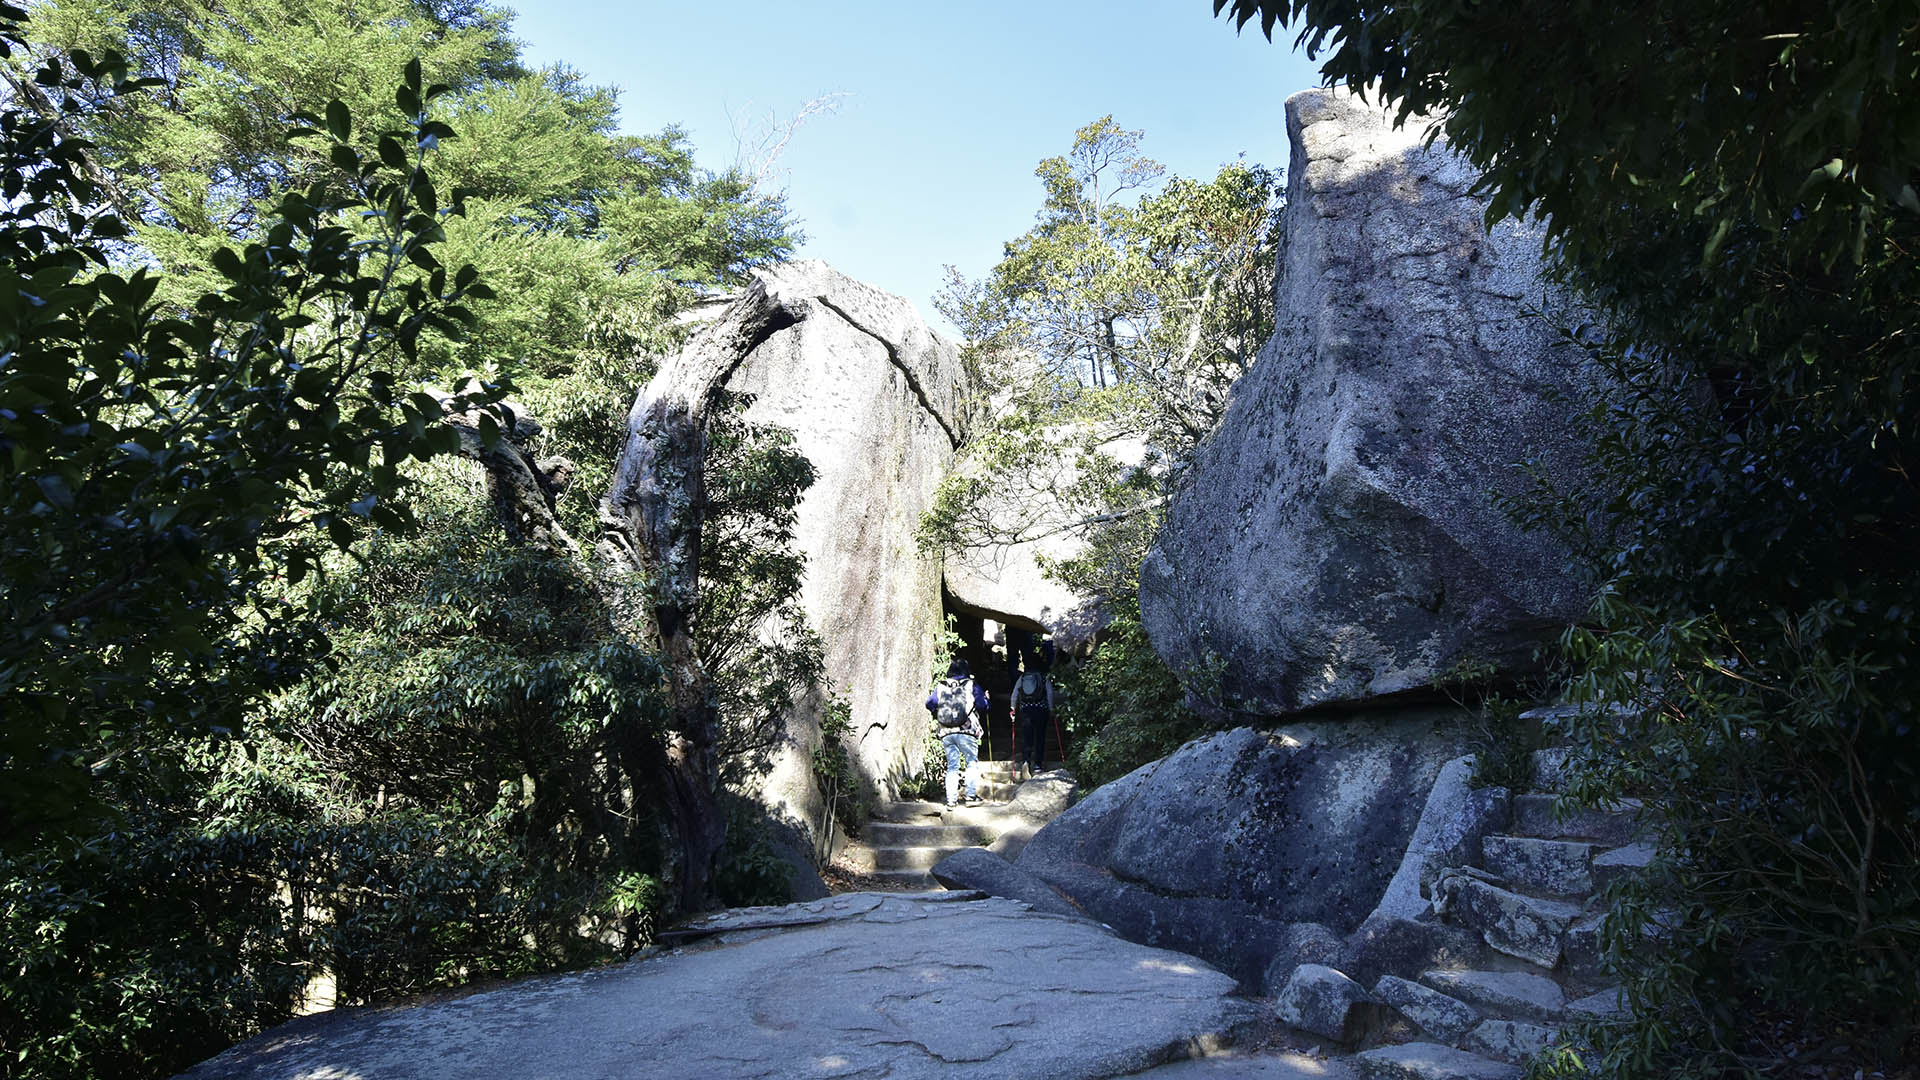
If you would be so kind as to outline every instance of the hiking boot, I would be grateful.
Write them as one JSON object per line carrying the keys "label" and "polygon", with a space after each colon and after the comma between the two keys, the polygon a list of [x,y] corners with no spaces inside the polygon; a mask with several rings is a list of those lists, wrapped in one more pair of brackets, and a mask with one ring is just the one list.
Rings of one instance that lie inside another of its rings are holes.
{"label": "hiking boot", "polygon": [[981,797],[975,795],[966,797],[965,805],[970,807],[982,805],[984,801]]}

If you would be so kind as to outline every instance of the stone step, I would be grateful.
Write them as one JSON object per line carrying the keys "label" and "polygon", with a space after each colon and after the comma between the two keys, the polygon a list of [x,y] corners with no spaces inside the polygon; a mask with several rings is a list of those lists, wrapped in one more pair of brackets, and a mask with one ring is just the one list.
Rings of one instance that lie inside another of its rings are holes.
{"label": "stone step", "polygon": [[[986,778],[977,778],[975,786],[976,792],[983,798],[992,801],[1005,801],[1011,798],[1018,785],[1008,781],[993,780]],[[936,806],[940,805],[942,795],[937,791],[930,801]],[[965,783],[963,779],[959,785],[959,794],[963,799],[965,794]]]}
{"label": "stone step", "polygon": [[1641,841],[1608,851],[1594,857],[1591,868],[1593,883],[1596,890],[1604,889],[1615,881],[1634,876],[1644,872],[1654,856],[1654,847],[1649,843]]}
{"label": "stone step", "polygon": [[1520,891],[1558,896],[1585,896],[1594,890],[1592,869],[1594,845],[1583,841],[1554,840],[1521,836],[1495,835],[1485,837],[1482,846],[1482,865]]}
{"label": "stone step", "polygon": [[1463,1048],[1490,1058],[1521,1066],[1559,1041],[1559,1031],[1555,1028],[1525,1021],[1489,1020],[1476,1027],[1466,1038]]}
{"label": "stone step", "polygon": [[871,869],[875,871],[902,870],[926,871],[948,856],[973,845],[954,846],[886,847],[870,848]]}
{"label": "stone step", "polygon": [[1625,999],[1621,987],[1613,986],[1593,993],[1568,1003],[1567,1011],[1570,1016],[1581,1019],[1612,1019],[1623,1015],[1626,1011]]}
{"label": "stone step", "polygon": [[907,823],[874,821],[869,823],[862,838],[872,847],[971,846],[990,843],[998,833],[990,826],[974,824],[945,824],[936,820],[931,822],[915,822]]}
{"label": "stone step", "polygon": [[1571,924],[1562,939],[1565,968],[1568,973],[1577,976],[1595,975],[1602,972],[1600,931],[1605,912],[1596,912],[1582,917]]}
{"label": "stone step", "polygon": [[1534,790],[1538,792],[1560,793],[1564,791],[1571,748],[1565,747],[1555,747],[1535,751],[1531,754]]}
{"label": "stone step", "polygon": [[1520,1067],[1436,1043],[1413,1042],[1370,1050],[1357,1055],[1354,1060],[1366,1080],[1518,1080],[1524,1073]]}
{"label": "stone step", "polygon": [[1374,998],[1394,1009],[1427,1035],[1452,1043],[1460,1041],[1483,1020],[1477,1009],[1460,1000],[1433,988],[1387,973],[1377,980],[1373,992]]}
{"label": "stone step", "polygon": [[1477,931],[1491,948],[1550,970],[1559,962],[1563,948],[1563,935],[1582,914],[1582,909],[1573,903],[1524,895],[1501,887],[1459,870],[1444,871],[1434,886],[1435,906],[1448,921]]}
{"label": "stone step", "polygon": [[1516,1018],[1540,1021],[1558,1021],[1566,1015],[1566,998],[1560,984],[1545,976],[1517,972],[1435,969],[1421,973],[1420,983],[1499,1018]]}
{"label": "stone step", "polygon": [[[1004,776],[1010,776],[1016,768],[1016,762],[1004,759],[983,759],[976,762],[976,766],[984,771]],[[1041,772],[1065,769],[1065,762],[1052,761],[1046,763]]]}
{"label": "stone step", "polygon": [[884,888],[896,890],[918,889],[933,890],[944,888],[925,870],[880,870],[872,871],[870,876],[878,880]]}
{"label": "stone step", "polygon": [[1584,809],[1576,811],[1564,820],[1556,820],[1554,809],[1559,797],[1551,794],[1528,794],[1513,799],[1514,835],[1543,838],[1586,840],[1608,846],[1626,845],[1632,841],[1637,830],[1637,819],[1642,807],[1638,799],[1624,799],[1613,809]]}
{"label": "stone step", "polygon": [[1005,805],[989,800],[979,806],[946,808],[938,801],[905,801],[882,803],[875,808],[870,816],[870,821],[879,823],[973,825],[998,827],[1001,822],[999,812]]}

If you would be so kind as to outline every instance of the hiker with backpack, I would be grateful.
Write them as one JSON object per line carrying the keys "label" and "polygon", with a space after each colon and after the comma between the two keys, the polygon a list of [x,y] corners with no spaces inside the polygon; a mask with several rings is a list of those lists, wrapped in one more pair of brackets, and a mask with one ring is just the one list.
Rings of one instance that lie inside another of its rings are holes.
{"label": "hiker with backpack", "polygon": [[979,805],[976,769],[980,739],[983,733],[982,720],[988,709],[987,693],[970,677],[969,667],[965,660],[956,658],[949,666],[947,677],[936,686],[926,701],[926,706],[933,715],[939,730],[946,757],[945,806],[950,809],[956,805],[959,774],[964,767],[966,777],[966,806]]}
{"label": "hiker with backpack", "polygon": [[1044,747],[1046,731],[1052,720],[1054,704],[1053,687],[1048,671],[1050,658],[1044,650],[1014,684],[1010,710],[1016,733],[1016,779],[1029,779],[1044,768]]}

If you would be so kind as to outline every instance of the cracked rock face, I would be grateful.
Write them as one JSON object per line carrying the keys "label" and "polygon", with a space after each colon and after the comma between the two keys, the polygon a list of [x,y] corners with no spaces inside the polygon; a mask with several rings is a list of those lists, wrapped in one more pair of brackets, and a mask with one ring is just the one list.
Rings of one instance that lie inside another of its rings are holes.
{"label": "cracked rock face", "polygon": [[957,902],[878,894],[846,894],[745,920],[749,927],[685,948],[601,970],[526,981],[493,991],[414,1007],[326,1014],[293,1022],[214,1058],[185,1075],[190,1080],[288,1080],[326,1077],[549,1078],[676,1077],[698,1080],[813,1077],[998,1078],[1014,1075],[1085,1080],[1126,1075],[1228,1039],[1253,1021],[1253,1005],[1232,995],[1233,980],[1189,956],[1129,944],[1087,920],[1038,914],[1008,899]]}
{"label": "cracked rock face", "polygon": [[[915,546],[919,520],[955,455],[966,383],[957,348],[930,330],[909,302],[846,277],[819,261],[801,261],[759,271],[767,301],[784,307],[795,321],[753,345],[726,381],[727,389],[755,396],[748,420],[789,428],[818,477],[799,507],[795,544],[808,560],[800,603],[825,643],[826,683],[847,696],[858,743],[850,747],[870,776],[885,777],[921,748],[928,719],[921,705],[941,617],[940,567]],[[821,804],[807,757],[818,736],[818,701],[790,718],[789,743],[778,752],[762,796],[775,811],[817,827]]]}
{"label": "cracked rock face", "polygon": [[1427,149],[1421,120],[1394,131],[1389,115],[1340,90],[1295,94],[1285,105],[1291,152],[1285,242],[1276,272],[1276,333],[1238,385],[1220,429],[1199,455],[1142,572],[1140,606],[1155,647],[1175,668],[1217,676],[1218,704],[1230,713],[1256,718],[1421,689],[1462,659],[1528,669],[1533,647],[1581,612],[1587,596],[1565,553],[1538,534],[1521,533],[1495,506],[1488,493],[1526,488],[1516,462],[1536,458],[1556,481],[1575,477],[1580,449],[1566,438],[1575,405],[1554,400],[1595,378],[1581,351],[1560,345],[1556,322],[1576,330],[1588,319],[1542,283],[1538,228],[1507,222],[1485,232],[1482,201],[1467,194],[1476,176],[1440,142]]}

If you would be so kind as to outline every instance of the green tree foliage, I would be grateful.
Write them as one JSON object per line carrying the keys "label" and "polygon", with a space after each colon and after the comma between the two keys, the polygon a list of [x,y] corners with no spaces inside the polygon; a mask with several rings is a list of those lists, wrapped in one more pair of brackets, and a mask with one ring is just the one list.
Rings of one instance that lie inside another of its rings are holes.
{"label": "green tree foliage", "polygon": [[[1574,724],[1586,800],[1641,794],[1660,823],[1662,863],[1646,885],[1618,898],[1608,934],[1636,1014],[1631,1025],[1591,1030],[1600,1067],[1614,1076],[1768,1072],[1789,1042],[1849,1044],[1885,1062],[1910,1060],[1920,1017],[1920,754],[1915,753],[1914,605],[1920,601],[1920,511],[1913,446],[1920,322],[1920,23],[1911,6],[1868,2],[1478,6],[1451,0],[1368,7],[1345,0],[1215,0],[1241,23],[1297,21],[1329,80],[1371,87],[1406,113],[1441,111],[1449,141],[1484,171],[1491,215],[1544,213],[1557,265],[1606,312],[1611,332],[1594,349],[1618,383],[1590,415],[1597,499],[1608,526],[1581,533],[1578,508],[1541,499],[1520,510],[1582,542],[1607,584],[1588,624],[1567,634],[1581,699],[1630,705],[1626,717],[1597,712]],[[1640,928],[1658,911],[1658,948],[1642,948]]]}
{"label": "green tree foliage", "polygon": [[1107,116],[1077,131],[1071,153],[1043,161],[1036,170],[1046,195],[1035,228],[1008,244],[1002,261],[980,282],[952,279],[938,306],[965,334],[972,359],[996,384],[1015,388],[1015,410],[1046,416],[1077,400],[1098,403],[1096,411],[1124,434],[1139,436],[1176,459],[1212,430],[1231,382],[1249,367],[1272,325],[1270,282],[1279,201],[1275,176],[1257,165],[1229,164],[1209,183],[1176,177],[1162,182],[1163,168],[1138,152],[1142,132],[1124,130]]}
{"label": "green tree foliage", "polygon": [[[11,108],[4,115],[7,205],[1,213],[0,437],[6,447],[1,543],[7,624],[0,645],[0,711],[7,719],[0,755],[0,805],[11,841],[28,841],[95,806],[88,790],[182,730],[234,729],[242,709],[295,674],[309,643],[297,613],[253,601],[272,577],[301,578],[325,546],[348,544],[368,526],[406,527],[399,461],[451,448],[437,400],[405,393],[390,369],[405,362],[428,325],[453,328],[467,296],[486,296],[470,268],[397,284],[395,269],[428,253],[442,234],[422,156],[446,129],[428,117],[417,66],[401,89],[416,110],[411,131],[383,137],[403,149],[393,165],[361,162],[343,142],[351,119],[343,108],[327,117],[341,173],[282,196],[255,243],[221,248],[209,259],[223,284],[185,312],[156,303],[157,276],[110,263],[108,247],[126,234],[119,218],[100,209],[96,171],[69,125],[87,95],[128,88],[111,62],[76,55],[72,69],[52,60],[35,75],[53,111]],[[18,47],[21,13],[3,10],[0,43]],[[373,235],[362,242],[338,222],[350,211],[362,211]]]}
{"label": "green tree foliage", "polygon": [[1279,202],[1275,176],[1255,165],[1228,164],[1210,183],[1174,178],[1159,184],[1163,168],[1138,153],[1141,132],[1123,130],[1108,116],[1078,131],[1071,153],[1039,164],[1045,199],[1035,228],[1008,244],[1004,259],[980,282],[953,278],[937,304],[967,338],[966,358],[996,390],[962,465],[940,491],[926,527],[930,538],[949,545],[972,546],[1032,539],[1048,529],[1069,528],[1110,539],[1115,569],[1099,592],[1124,593],[1149,540],[1163,491],[1218,420],[1228,387],[1250,364],[1272,326],[1270,277]]}
{"label": "green tree foliage", "polygon": [[[571,461],[572,493],[557,492],[560,518],[589,533],[646,353],[677,341],[667,318],[686,300],[786,251],[794,240],[781,205],[736,175],[698,171],[676,131],[637,140],[613,135],[613,98],[560,71],[524,72],[495,8],[379,4],[351,7],[43,4],[28,46],[16,9],[0,11],[13,97],[0,128],[10,201],[0,217],[4,358],[0,366],[8,623],[0,672],[0,802],[8,841],[0,853],[0,1076],[165,1075],[300,1008],[323,983],[344,1003],[594,960],[643,943],[671,891],[659,876],[672,822],[653,806],[665,768],[657,659],[610,611],[599,570],[505,540],[477,469],[434,459],[464,445],[443,417],[498,397],[506,375],[549,423],[527,450]],[[808,685],[819,649],[793,620],[792,506],[813,475],[785,433],[745,423],[734,408],[714,421],[714,570],[765,576],[715,585],[701,615],[734,756],[749,762],[773,696]],[[769,900],[771,861],[739,805],[734,880]],[[146,83],[78,54],[64,63],[59,45],[127,48]],[[473,370],[487,392],[446,402],[411,387]],[[496,296],[463,257],[507,277],[515,292]],[[513,424],[496,412],[476,420],[489,446]],[[289,112],[312,111],[304,141],[283,138]],[[479,132],[459,140],[426,104]]]}
{"label": "green tree foliage", "polygon": [[[1140,154],[1141,135],[1105,117],[1077,131],[1071,151],[1038,165],[1045,198],[1034,228],[1007,244],[1003,260],[980,282],[954,278],[937,303],[967,338],[966,358],[996,388],[954,474],[943,482],[922,529],[929,543],[962,549],[1031,540],[1069,531],[1088,541],[1082,555],[1047,568],[1075,590],[1127,609],[1166,498],[1195,448],[1216,426],[1232,382],[1251,365],[1273,326],[1271,280],[1280,205],[1277,176],[1256,165],[1232,162],[1209,181],[1165,177],[1161,166]],[[1122,726],[1102,738],[1109,758],[1130,761],[1154,747],[1169,749],[1200,729],[1195,718],[1175,705],[1177,681],[1143,641],[1120,634],[1077,700],[1075,725],[1091,730],[1109,718]],[[1080,766],[1107,775],[1113,769],[1088,762]],[[1151,701],[1156,712],[1134,711]]]}
{"label": "green tree foliage", "polygon": [[721,726],[719,753],[722,779],[737,788],[764,773],[784,738],[793,703],[817,689],[824,675],[824,652],[818,636],[809,626],[798,602],[806,561],[793,547],[799,501],[816,477],[811,463],[797,450],[792,431],[748,422],[743,415],[752,400],[744,395],[730,395],[708,427],[708,514],[702,534],[697,640],[699,660],[714,681]]}
{"label": "green tree foliage", "polygon": [[[228,1036],[288,1013],[310,954],[297,944],[305,877],[358,863],[375,880],[373,864],[411,850],[448,873],[432,902],[466,909],[473,929],[492,894],[474,875],[473,851],[428,822],[383,821],[380,835],[296,836],[259,827],[248,800],[294,798],[286,776],[245,791],[248,769],[222,767],[251,708],[302,672],[317,646],[309,608],[289,593],[311,569],[370,530],[409,527],[402,459],[431,457],[457,446],[436,398],[404,394],[391,369],[410,360],[426,327],[455,331],[464,300],[488,296],[469,267],[398,281],[400,265],[429,263],[445,217],[422,161],[451,132],[426,112],[439,93],[409,64],[397,94],[410,122],[378,140],[395,149],[364,163],[348,143],[354,118],[336,101],[307,135],[327,141],[336,172],[280,196],[261,219],[259,238],[209,256],[221,285],[184,310],[158,301],[155,275],[113,259],[126,230],[104,207],[98,169],[73,129],[90,108],[132,89],[117,56],[75,53],[70,65],[49,59],[0,118],[9,202],[0,216],[0,300],[6,311],[0,380],[0,440],[4,440],[7,631],[0,680],[6,832],[0,875],[8,966],[0,983],[1,1075],[135,1075],[182,1065]],[[0,47],[18,56],[25,13],[0,7]],[[355,948],[366,959],[407,932],[392,925]],[[305,868],[323,847],[337,850],[330,870]],[[327,933],[339,939],[367,928],[336,922]]]}
{"label": "green tree foliage", "polygon": [[446,260],[472,263],[499,294],[460,341],[428,334],[419,373],[445,378],[470,371],[492,378],[562,378],[579,366],[625,360],[661,345],[657,327],[692,287],[737,282],[748,268],[784,257],[796,239],[780,196],[761,192],[741,173],[699,170],[678,128],[643,137],[618,135],[616,94],[560,66],[533,71],[521,64],[504,9],[476,1],[448,4],[395,0],[327,6],[270,0],[208,6],[149,0],[107,5],[88,0],[50,0],[34,9],[39,51],[113,48],[130,58],[134,74],[162,80],[154,93],[118,100],[81,118],[80,132],[98,144],[109,192],[145,252],[167,269],[169,295],[187,300],[208,289],[211,249],[255,234],[263,207],[332,168],[324,149],[302,152],[282,139],[283,118],[337,98],[361,121],[352,143],[363,157],[375,157],[375,133],[398,119],[390,74],[417,56],[428,81],[449,86],[443,118],[464,136],[444,149],[435,170],[443,189],[465,193],[467,215],[447,225]]}

